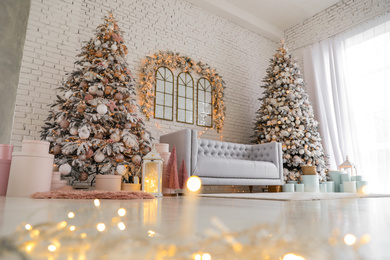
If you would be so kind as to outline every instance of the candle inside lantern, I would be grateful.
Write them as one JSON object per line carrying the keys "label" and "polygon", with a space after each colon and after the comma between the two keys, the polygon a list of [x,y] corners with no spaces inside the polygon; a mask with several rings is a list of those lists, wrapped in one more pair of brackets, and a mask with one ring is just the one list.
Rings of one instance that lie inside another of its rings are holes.
{"label": "candle inside lantern", "polygon": [[144,190],[145,192],[154,193],[158,193],[159,183],[159,164],[155,162],[149,162],[145,164],[145,185]]}

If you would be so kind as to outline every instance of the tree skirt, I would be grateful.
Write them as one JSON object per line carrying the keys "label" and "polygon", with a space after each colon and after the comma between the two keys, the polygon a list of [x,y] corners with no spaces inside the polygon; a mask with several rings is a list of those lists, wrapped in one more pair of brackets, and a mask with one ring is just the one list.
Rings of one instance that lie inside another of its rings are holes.
{"label": "tree skirt", "polygon": [[84,190],[75,190],[69,186],[64,187],[64,188],[57,190],[45,192],[38,192],[31,195],[31,198],[38,199],[114,199],[118,200],[137,199],[153,199],[156,197],[153,195],[145,192],[139,191],[113,191],[91,190],[86,191]]}

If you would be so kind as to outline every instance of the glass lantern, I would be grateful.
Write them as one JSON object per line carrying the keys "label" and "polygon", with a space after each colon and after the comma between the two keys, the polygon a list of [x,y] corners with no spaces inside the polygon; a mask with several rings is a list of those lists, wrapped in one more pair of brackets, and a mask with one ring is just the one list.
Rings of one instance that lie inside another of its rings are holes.
{"label": "glass lantern", "polygon": [[[347,173],[351,176],[357,175],[356,170],[356,168],[349,160],[347,155],[346,158],[345,162],[344,162],[339,166],[339,170],[342,171],[346,172]],[[355,171],[353,170],[354,168],[355,170]]]}
{"label": "glass lantern", "polygon": [[163,164],[163,160],[155,149],[155,145],[153,145],[151,151],[143,158],[142,173],[142,191],[150,193],[158,197],[162,197],[162,180]]}

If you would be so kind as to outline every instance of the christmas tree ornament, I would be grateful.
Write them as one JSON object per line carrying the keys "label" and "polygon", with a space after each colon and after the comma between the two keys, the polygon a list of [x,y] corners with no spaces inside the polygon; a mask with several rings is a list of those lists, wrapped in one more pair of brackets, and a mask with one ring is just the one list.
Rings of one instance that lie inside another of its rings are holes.
{"label": "christmas tree ornament", "polygon": [[76,111],[80,113],[84,113],[85,109],[86,109],[86,105],[84,104],[79,104],[76,109]]}
{"label": "christmas tree ornament", "polygon": [[107,95],[111,94],[112,88],[110,86],[107,86],[106,88],[105,86],[104,93]]}
{"label": "christmas tree ornament", "polygon": [[78,129],[76,127],[72,127],[69,131],[70,134],[74,136],[78,134]]}
{"label": "christmas tree ornament", "polygon": [[114,45],[111,45],[111,49],[112,51],[116,51],[118,48],[116,44],[112,44]]}
{"label": "christmas tree ornament", "polygon": [[85,101],[87,102],[93,99],[93,96],[91,94],[87,94],[84,98]]}
{"label": "christmas tree ornament", "polygon": [[95,46],[99,47],[101,45],[101,41],[99,40],[97,40],[94,42]]}
{"label": "christmas tree ornament", "polygon": [[88,178],[88,174],[86,172],[82,172],[79,177],[79,180],[82,181],[86,181]]}
{"label": "christmas tree ornament", "polygon": [[104,94],[105,93],[101,90],[98,90],[96,94],[97,96],[102,97]]}
{"label": "christmas tree ornament", "polygon": [[85,154],[80,154],[78,157],[79,160],[81,161],[85,161],[87,159]]}
{"label": "christmas tree ornament", "polygon": [[84,126],[79,130],[78,134],[80,138],[80,139],[84,140],[89,138],[90,134],[90,132],[86,126]]}
{"label": "christmas tree ornament", "polygon": [[130,129],[131,127],[131,123],[125,123],[125,126],[123,126],[127,129]]}
{"label": "christmas tree ornament", "polygon": [[99,139],[103,139],[103,134],[101,132],[97,132],[94,136],[94,138]]}
{"label": "christmas tree ornament", "polygon": [[99,58],[103,56],[103,52],[99,50],[100,51],[97,51],[95,55],[97,56],[95,57],[99,57]]}
{"label": "christmas tree ornament", "polygon": [[150,137],[148,133],[144,133],[142,134],[141,135],[141,139],[145,141],[149,140]]}
{"label": "christmas tree ornament", "polygon": [[101,152],[99,152],[94,155],[94,160],[99,163],[100,162],[101,162],[105,159],[105,155]]}
{"label": "christmas tree ornament", "polygon": [[68,120],[65,120],[60,123],[61,128],[66,129],[68,128],[70,123],[69,122]]}
{"label": "christmas tree ornament", "polygon": [[118,162],[123,162],[124,160],[124,156],[121,154],[117,154],[115,157],[115,161]]}
{"label": "christmas tree ornament", "polygon": [[117,133],[113,133],[110,135],[110,139],[115,142],[119,142],[121,138],[119,134]]}
{"label": "christmas tree ornament", "polygon": [[89,93],[93,95],[97,94],[98,88],[96,85],[93,85],[88,88]]}
{"label": "christmas tree ornament", "polygon": [[127,168],[123,165],[118,165],[116,168],[117,173],[120,175],[124,175],[128,172]]}
{"label": "christmas tree ornament", "polygon": [[98,114],[102,115],[107,113],[107,106],[103,104],[100,104],[97,108],[97,110]]}
{"label": "christmas tree ornament", "polygon": [[72,169],[72,167],[67,163],[63,164],[59,167],[59,172],[64,175],[66,175],[70,173]]}
{"label": "christmas tree ornament", "polygon": [[61,154],[61,152],[62,146],[60,145],[55,145],[53,148],[53,154],[56,155]]}
{"label": "christmas tree ornament", "polygon": [[84,80],[80,82],[80,86],[82,89],[86,89],[88,86],[88,82]]}
{"label": "christmas tree ornament", "polygon": [[86,156],[86,158],[92,158],[92,157],[94,153],[92,149],[88,149],[85,154]]}
{"label": "christmas tree ornament", "polygon": [[125,75],[121,74],[119,77],[119,80],[123,82],[125,82],[126,78]]}
{"label": "christmas tree ornament", "polygon": [[136,165],[140,165],[142,159],[140,155],[136,154],[137,155],[133,155],[132,160],[132,162]]}
{"label": "christmas tree ornament", "polygon": [[119,101],[123,99],[123,94],[119,92],[117,92],[114,97],[115,99],[115,100]]}

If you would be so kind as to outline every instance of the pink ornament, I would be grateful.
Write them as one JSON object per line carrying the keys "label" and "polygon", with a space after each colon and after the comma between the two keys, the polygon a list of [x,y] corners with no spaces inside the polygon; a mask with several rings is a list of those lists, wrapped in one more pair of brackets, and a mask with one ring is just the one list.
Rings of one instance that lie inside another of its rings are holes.
{"label": "pink ornament", "polygon": [[91,94],[87,94],[84,98],[84,99],[87,103],[88,101],[93,99],[93,96]]}

